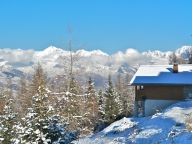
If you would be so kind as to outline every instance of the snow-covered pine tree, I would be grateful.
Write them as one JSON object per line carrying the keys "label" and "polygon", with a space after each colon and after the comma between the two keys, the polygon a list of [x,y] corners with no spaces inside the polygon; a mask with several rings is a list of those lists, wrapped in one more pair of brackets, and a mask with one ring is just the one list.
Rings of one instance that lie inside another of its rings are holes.
{"label": "snow-covered pine tree", "polygon": [[[44,73],[40,65],[38,65],[37,69],[36,69],[33,81],[33,85],[35,88],[39,87],[37,88],[39,89],[33,89],[37,91],[35,95],[32,98],[32,108],[30,108],[29,107],[28,112],[26,115],[22,120],[23,120],[24,127],[23,142],[26,143],[31,143],[44,144],[52,142],[50,141],[52,140],[47,137],[48,133],[48,129],[50,121],[50,118],[52,114],[52,108],[50,105],[48,97],[48,90],[47,90],[45,81],[47,81],[42,77],[44,74]],[[38,77],[39,79],[36,78]],[[34,81],[37,80],[39,81]]]}
{"label": "snow-covered pine tree", "polygon": [[[78,131],[70,131],[68,128],[68,123],[67,123],[64,121],[65,119],[58,115],[54,114],[52,107],[51,108],[50,104],[46,106],[44,104],[40,105],[42,106],[40,109],[39,105],[40,106],[38,103],[36,108],[27,109],[29,110],[25,118],[23,118],[24,125],[24,129],[23,140],[22,138],[23,144],[24,144],[28,142],[30,143],[41,144],[67,144],[76,139],[77,139],[78,135],[79,135]],[[39,100],[36,99],[37,103]]]}
{"label": "snow-covered pine tree", "polygon": [[58,115],[54,115],[51,119],[51,121],[49,127],[49,132],[47,136],[51,139],[51,143],[54,144],[68,144],[72,141],[78,138],[79,132],[77,131],[69,131],[68,126],[68,124],[64,121],[63,121],[62,117]]}
{"label": "snow-covered pine tree", "polygon": [[98,103],[98,115],[96,120],[96,124],[94,130],[94,132],[98,132],[102,130],[106,127],[108,126],[108,124],[105,120],[105,101],[102,90],[99,90],[98,95],[98,99],[97,97]]}
{"label": "snow-covered pine tree", "polygon": [[22,120],[23,126],[23,132],[20,137],[22,138],[22,142],[20,143],[26,144],[24,143],[45,144],[53,144],[51,143],[60,144],[58,143],[66,144],[77,138],[78,134],[77,132],[72,132],[67,130],[68,125],[65,123],[63,118],[58,115],[56,115],[50,101],[50,91],[47,89],[45,76],[44,78],[40,77],[45,75],[44,74],[43,70],[39,64],[35,72],[34,78],[39,81],[32,80],[33,84],[36,88],[38,86],[37,92],[36,93],[32,98],[32,108],[28,108],[28,112],[26,115]]}
{"label": "snow-covered pine tree", "polygon": [[133,94],[133,88],[129,86],[128,87],[129,79],[129,75],[123,76],[119,74],[117,77],[116,84],[115,83],[117,94],[118,92],[118,96],[119,102],[118,100],[119,112],[120,112],[119,115],[121,117],[125,117],[123,116],[127,117],[130,116],[133,108],[133,100],[132,102]]}
{"label": "snow-covered pine tree", "polygon": [[80,85],[79,87],[78,83],[74,77],[72,77],[69,84],[69,91],[70,93],[78,95],[80,92]]}
{"label": "snow-covered pine tree", "polygon": [[71,93],[70,94],[69,96],[71,96],[70,99],[71,97],[71,101],[74,105],[75,106],[79,107],[78,106],[77,101],[78,103],[79,97],[78,96],[82,94],[82,89],[80,85],[79,81],[77,81],[73,76],[72,79],[70,81],[69,90],[67,92]]}
{"label": "snow-covered pine tree", "polygon": [[121,74],[119,73],[117,77],[116,84],[115,82],[115,87],[117,92],[118,100],[119,114],[121,116],[123,116],[125,111],[127,110],[126,103],[127,103],[126,98],[123,92],[125,87],[124,86],[124,85]]}
{"label": "snow-covered pine tree", "polygon": [[87,83],[88,87],[87,85],[87,89],[85,93],[85,114],[84,114],[87,118],[88,119],[88,123],[86,124],[88,128],[88,130],[93,131],[94,128],[96,123],[96,119],[98,114],[98,109],[97,98],[94,86],[94,83],[92,79],[91,78],[90,76],[89,79]]}
{"label": "snow-covered pine tree", "polygon": [[17,114],[14,110],[15,106],[13,102],[15,101],[13,96],[12,87],[12,77],[7,77],[7,82],[6,87],[2,88],[1,95],[1,103],[3,107],[2,108],[3,110],[0,116],[0,142],[4,144],[7,144],[14,143],[18,142],[18,138],[17,140],[18,135],[16,127],[17,126],[19,122],[17,122]]}
{"label": "snow-covered pine tree", "polygon": [[71,80],[70,79],[69,91],[66,92],[65,97],[67,97],[68,101],[68,106],[66,110],[67,114],[67,115],[69,122],[69,123],[73,124],[70,126],[74,127],[71,129],[79,128],[81,124],[82,118],[82,116],[83,118],[81,109],[82,100],[82,96],[79,96],[83,93],[81,93],[81,89],[79,84],[73,76]]}
{"label": "snow-covered pine tree", "polygon": [[47,83],[47,79],[46,75],[43,70],[42,66],[41,66],[39,62],[36,67],[35,68],[35,69],[31,82],[29,91],[31,95],[31,97],[35,95],[39,90],[39,86],[44,85],[44,87]]}
{"label": "snow-covered pine tree", "polygon": [[5,106],[4,105],[3,115],[0,116],[0,142],[3,144],[10,144],[15,142],[16,141],[15,137],[17,136],[16,131],[14,128],[14,127],[17,123],[16,114],[13,110],[13,99],[11,98],[7,98]]}
{"label": "snow-covered pine tree", "polygon": [[25,77],[21,77],[23,78],[20,78],[19,86],[19,90],[17,92],[17,100],[16,98],[17,105],[16,109],[18,113],[19,117],[23,117],[26,113],[27,112],[27,108],[32,106],[31,97],[29,93],[28,92],[28,88],[27,81]]}
{"label": "snow-covered pine tree", "polygon": [[117,117],[119,113],[117,99],[117,94],[114,88],[112,82],[111,77],[109,74],[108,81],[108,85],[104,94],[105,100],[106,98],[105,103],[105,118],[106,122],[110,123],[114,122]]}
{"label": "snow-covered pine tree", "polygon": [[54,93],[53,94],[56,99],[55,98],[55,102],[54,107],[58,114],[65,118],[70,125],[69,124],[68,128],[73,131],[74,130],[78,130],[82,129],[83,117],[84,119],[83,114],[84,114],[82,110],[83,102],[84,95],[81,94],[81,90],[80,86],[78,82],[75,78],[72,78],[70,81],[70,82],[66,89],[63,90],[65,91]]}
{"label": "snow-covered pine tree", "polygon": [[105,108],[104,110],[105,106],[104,104],[105,102],[102,90],[99,90],[98,95],[98,123],[103,123],[104,122],[105,114]]}
{"label": "snow-covered pine tree", "polygon": [[127,85],[130,81],[132,77],[131,75],[127,74],[126,73],[124,84],[124,91],[123,91],[125,95],[126,99],[127,103],[126,101],[125,108],[127,108],[127,111],[125,111],[125,116],[128,117],[133,115],[134,104],[135,90],[133,86]]}

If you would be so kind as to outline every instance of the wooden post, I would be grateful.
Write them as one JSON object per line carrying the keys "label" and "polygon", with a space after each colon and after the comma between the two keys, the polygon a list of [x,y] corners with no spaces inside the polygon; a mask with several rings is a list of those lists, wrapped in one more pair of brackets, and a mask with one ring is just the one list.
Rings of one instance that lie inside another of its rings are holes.
{"label": "wooden post", "polygon": [[142,103],[142,117],[145,117],[145,100],[143,100]]}
{"label": "wooden post", "polygon": [[138,101],[135,100],[134,105],[134,117],[138,117]]}
{"label": "wooden post", "polygon": [[146,96],[142,96],[142,117],[145,117],[145,104]]}
{"label": "wooden post", "polygon": [[135,86],[135,95],[134,108],[134,116],[137,117],[138,117],[138,104],[137,91],[137,86]]}

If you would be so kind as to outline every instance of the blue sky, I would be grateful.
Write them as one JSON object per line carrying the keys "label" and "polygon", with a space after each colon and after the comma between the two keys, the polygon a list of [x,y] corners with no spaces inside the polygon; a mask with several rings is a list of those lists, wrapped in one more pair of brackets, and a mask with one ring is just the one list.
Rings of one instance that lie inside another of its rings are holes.
{"label": "blue sky", "polygon": [[69,38],[72,39],[73,49],[79,49],[83,48],[87,50],[99,49],[110,54],[119,51],[124,51],[128,48],[135,48],[140,51],[153,50],[157,49],[162,51],[173,50],[182,46],[183,45],[192,45],[192,7],[192,1],[188,0],[16,0],[0,0],[0,48],[10,48],[33,49],[40,50],[52,45],[66,49]]}

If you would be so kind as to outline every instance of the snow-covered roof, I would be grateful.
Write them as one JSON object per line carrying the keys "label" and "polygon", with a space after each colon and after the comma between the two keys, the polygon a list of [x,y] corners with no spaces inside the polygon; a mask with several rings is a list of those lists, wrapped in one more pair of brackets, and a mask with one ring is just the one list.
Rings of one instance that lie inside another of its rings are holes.
{"label": "snow-covered roof", "polygon": [[178,73],[173,73],[172,68],[174,67],[171,65],[141,65],[135,74],[130,82],[131,85],[192,85],[192,65],[178,65]]}

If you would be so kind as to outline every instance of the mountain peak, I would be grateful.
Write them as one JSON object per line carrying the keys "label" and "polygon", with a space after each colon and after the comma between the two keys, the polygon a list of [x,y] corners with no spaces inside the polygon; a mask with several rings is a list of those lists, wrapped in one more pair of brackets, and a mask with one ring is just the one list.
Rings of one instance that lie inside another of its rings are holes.
{"label": "mountain peak", "polygon": [[75,53],[77,54],[85,57],[94,56],[92,55],[99,56],[107,56],[109,55],[105,53],[100,50],[87,51],[83,49],[79,50]]}
{"label": "mountain peak", "polygon": [[45,51],[43,52],[51,53],[57,51],[64,51],[60,48],[57,48],[57,47],[50,45],[52,46],[50,46],[42,51]]}

